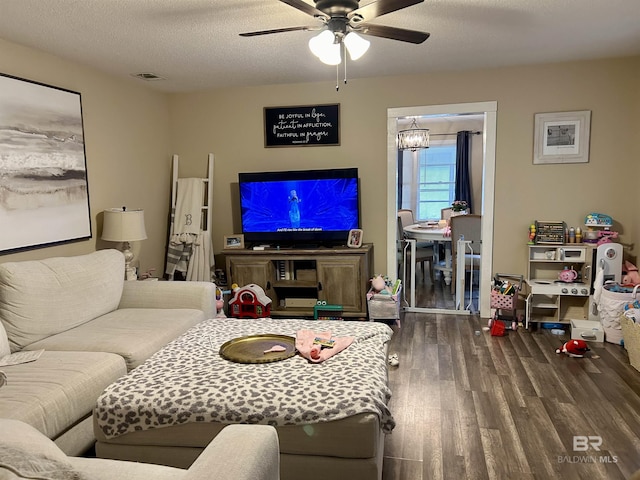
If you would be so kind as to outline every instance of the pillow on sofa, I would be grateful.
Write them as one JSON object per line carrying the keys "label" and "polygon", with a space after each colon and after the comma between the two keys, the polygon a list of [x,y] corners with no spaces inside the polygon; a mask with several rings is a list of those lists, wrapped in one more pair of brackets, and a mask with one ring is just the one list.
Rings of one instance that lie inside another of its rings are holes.
{"label": "pillow on sofa", "polygon": [[1,320],[0,322],[0,358],[10,354],[10,349],[7,337],[7,334],[2,322]]}
{"label": "pillow on sofa", "polygon": [[[7,355],[11,354],[10,350],[7,337],[6,332],[2,323],[0,320],[0,359]],[[7,381],[6,374],[0,370],[0,387],[4,386]]]}
{"label": "pillow on sofa", "polygon": [[0,318],[4,323],[11,350],[17,351],[32,343],[42,339],[71,329],[117,309],[122,295],[124,280],[124,255],[118,250],[110,249],[97,251],[86,255],[70,257],[58,257],[35,261],[9,262],[0,264]]}
{"label": "pillow on sofa", "polygon": [[9,446],[0,445],[0,478],[10,480],[34,479],[43,480],[85,480],[83,476],[74,470],[72,466],[66,461],[56,460],[34,454],[21,448]]}
{"label": "pillow on sofa", "polygon": [[54,442],[45,436],[33,427],[21,421],[10,419],[0,418],[0,463],[0,479],[38,479],[53,480],[64,479],[79,480],[85,478],[75,471],[64,453],[56,446]]}

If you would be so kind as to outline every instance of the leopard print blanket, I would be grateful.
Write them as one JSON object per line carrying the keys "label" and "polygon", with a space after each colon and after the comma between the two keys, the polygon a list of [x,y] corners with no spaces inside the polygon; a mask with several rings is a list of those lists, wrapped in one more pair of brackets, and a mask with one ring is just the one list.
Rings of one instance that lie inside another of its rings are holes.
{"label": "leopard print blanket", "polygon": [[[263,319],[256,320],[212,319],[198,324],[166,346],[141,365],[108,387],[98,399],[95,413],[98,425],[105,437],[112,438],[131,432],[194,422],[243,423],[268,424],[273,426],[309,424],[341,419],[365,412],[378,414],[383,432],[390,433],[396,424],[387,405],[390,399],[384,346],[391,339],[392,331],[386,324],[372,322]],[[282,361],[260,364],[240,364],[225,360],[218,354],[221,344],[241,336],[267,333],[294,336],[299,329],[331,330],[333,337],[352,336],[356,339],[349,347],[322,363],[314,364],[298,355]]]}

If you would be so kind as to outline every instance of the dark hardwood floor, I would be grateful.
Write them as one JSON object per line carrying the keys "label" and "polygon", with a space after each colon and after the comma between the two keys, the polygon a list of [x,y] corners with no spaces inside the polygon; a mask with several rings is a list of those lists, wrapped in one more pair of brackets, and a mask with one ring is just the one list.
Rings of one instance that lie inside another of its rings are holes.
{"label": "dark hardwood floor", "polygon": [[[400,366],[389,368],[389,379],[393,394],[390,406],[397,424],[392,434],[386,437],[383,480],[471,479],[591,479],[625,479],[640,468],[640,373],[629,365],[627,351],[622,347],[607,343],[590,345],[592,349],[586,358],[572,358],[555,352],[571,335],[556,336],[543,329],[509,331],[506,337],[493,337],[482,329],[487,323],[476,315],[466,316],[402,313],[401,328],[393,327],[395,332],[388,352],[399,354]],[[437,282],[433,286],[428,279],[418,305],[450,308],[452,302],[450,292]]]}

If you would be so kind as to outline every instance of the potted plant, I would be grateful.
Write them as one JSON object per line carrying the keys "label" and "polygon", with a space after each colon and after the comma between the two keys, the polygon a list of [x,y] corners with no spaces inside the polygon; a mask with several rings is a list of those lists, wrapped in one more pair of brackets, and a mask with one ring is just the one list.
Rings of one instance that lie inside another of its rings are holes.
{"label": "potted plant", "polygon": [[457,200],[452,203],[452,214],[455,215],[467,214],[468,205],[466,201],[462,200]]}

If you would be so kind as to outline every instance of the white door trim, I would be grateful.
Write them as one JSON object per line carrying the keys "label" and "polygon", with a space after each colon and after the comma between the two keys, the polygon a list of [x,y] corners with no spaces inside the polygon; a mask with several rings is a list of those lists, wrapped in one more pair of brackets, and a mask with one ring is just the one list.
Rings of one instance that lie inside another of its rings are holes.
{"label": "white door trim", "polygon": [[[484,102],[391,108],[387,109],[387,129],[388,133],[387,144],[387,272],[393,272],[397,270],[396,238],[397,218],[396,206],[397,144],[397,119],[401,117],[463,114],[474,113],[484,113],[483,144],[484,157],[483,162],[483,174],[482,184],[483,188],[481,213],[483,217],[482,228],[482,257],[480,287],[480,316],[488,319],[490,315],[490,289],[492,270],[494,205],[495,195],[495,170],[497,114],[497,101]],[[456,310],[451,310],[451,314],[456,314]]]}

